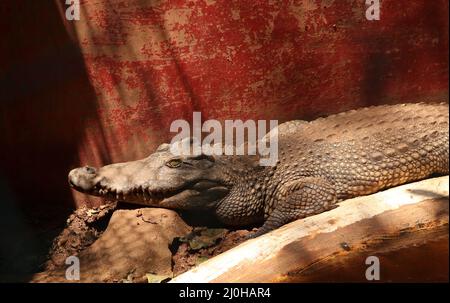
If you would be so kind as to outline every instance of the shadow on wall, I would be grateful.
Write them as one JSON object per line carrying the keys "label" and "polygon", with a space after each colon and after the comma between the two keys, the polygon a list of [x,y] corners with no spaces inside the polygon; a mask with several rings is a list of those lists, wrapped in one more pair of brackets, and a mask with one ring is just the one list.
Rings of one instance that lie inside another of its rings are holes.
{"label": "shadow on wall", "polygon": [[78,163],[78,145],[83,135],[84,127],[87,120],[97,122],[96,97],[87,77],[82,56],[75,42],[70,40],[60,16],[57,6],[52,1],[25,1],[5,0],[0,2],[1,44],[0,51],[2,63],[0,78],[0,140],[2,148],[0,150],[0,220],[2,224],[0,231],[0,275],[19,275],[36,270],[49,247],[52,235],[56,235],[74,206],[67,180],[67,174],[70,168]]}
{"label": "shadow on wall", "polygon": [[[407,102],[448,101],[448,86],[445,92],[436,89],[436,83],[445,83],[445,79],[448,79],[448,8],[444,1],[423,2],[419,1],[413,5],[421,7],[412,8],[402,14],[400,10],[395,7],[402,4],[393,2],[390,7],[384,9],[398,12],[395,16],[396,22],[386,29],[390,33],[375,31],[376,35],[368,35],[363,38],[365,51],[368,55],[364,63],[362,90],[362,101],[366,106],[392,103]],[[387,87],[400,79],[402,88],[409,87],[403,93],[408,92],[408,96],[392,95],[392,88]],[[419,82],[416,78],[426,74],[426,82]],[[357,40],[361,39],[359,32]],[[411,24],[418,24],[415,26],[408,26]],[[372,26],[377,26],[375,21]],[[417,41],[415,46],[413,39]],[[431,67],[430,62],[434,63]]]}

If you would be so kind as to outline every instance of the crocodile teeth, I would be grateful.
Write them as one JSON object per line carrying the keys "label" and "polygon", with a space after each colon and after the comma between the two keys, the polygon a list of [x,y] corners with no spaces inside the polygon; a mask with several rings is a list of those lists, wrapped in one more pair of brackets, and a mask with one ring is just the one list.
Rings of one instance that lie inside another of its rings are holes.
{"label": "crocodile teeth", "polygon": [[156,192],[155,194],[155,198],[158,199],[162,199],[163,198],[163,194],[160,192]]}
{"label": "crocodile teeth", "polygon": [[146,190],[143,190],[143,196],[145,201],[148,201],[150,197],[150,196]]}

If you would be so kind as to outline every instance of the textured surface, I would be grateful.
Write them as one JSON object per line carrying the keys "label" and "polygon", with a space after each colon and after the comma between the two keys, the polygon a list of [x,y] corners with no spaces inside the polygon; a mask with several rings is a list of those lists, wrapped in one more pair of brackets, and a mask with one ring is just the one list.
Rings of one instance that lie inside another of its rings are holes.
{"label": "textured surface", "polygon": [[[266,192],[269,203],[265,204],[265,213],[268,218],[265,227],[278,226],[294,219],[319,212],[329,208],[338,199],[343,199],[372,193],[385,188],[424,178],[434,173],[439,174],[448,174],[448,104],[433,105],[419,104],[384,106],[360,109],[316,120],[308,124],[294,125],[297,131],[290,130],[289,123],[285,126],[281,125],[279,130],[280,162],[272,178],[265,187],[280,187],[280,180],[288,180],[275,194]],[[283,128],[287,128],[286,134],[283,134]]]}
{"label": "textured surface", "polygon": [[[132,210],[116,210],[113,214],[106,230],[94,243],[76,255],[80,261],[80,280],[75,282],[89,283],[110,282],[141,282],[146,280],[145,275],[150,273],[154,274],[172,276],[172,254],[169,248],[174,238],[183,236],[189,233],[191,229],[175,212],[170,210],[145,208]],[[64,264],[52,270],[37,274],[33,277],[32,282],[69,282],[65,277],[67,266]]]}
{"label": "textured surface", "polygon": [[[448,98],[448,16],[446,12],[448,1],[383,0],[381,21],[371,22],[365,19],[365,3],[359,0],[229,1],[202,0],[198,1],[165,0],[161,1],[100,0],[83,2],[80,22],[67,23],[76,35],[85,60],[88,74],[96,93],[98,121],[87,121],[79,152],[81,164],[102,165],[113,162],[128,161],[144,157],[149,150],[170,139],[169,126],[173,120],[181,118],[190,121],[192,111],[201,111],[203,119],[277,119],[282,122],[300,118],[307,119],[360,107],[377,104],[444,100]],[[76,196],[79,201],[87,199]]]}
{"label": "textured surface", "polygon": [[38,249],[45,254],[47,247],[40,248],[44,242],[37,232],[43,228],[62,226],[74,207],[101,205],[102,200],[73,192],[67,187],[66,174],[72,168],[87,164],[98,166],[141,158],[171,136],[168,126],[173,119],[184,118],[191,119],[191,109],[202,110],[204,118],[228,119],[267,118],[280,120],[307,119],[368,105],[423,101],[448,100],[448,0],[382,0],[381,21],[369,22],[364,18],[364,0],[215,1],[165,0],[107,0],[81,1],[81,21],[67,22],[61,13],[65,7],[65,0],[31,1],[1,0],[0,5],[1,58],[0,83],[0,156],[1,216],[5,225],[2,246],[8,249],[1,252],[4,265],[16,272],[34,259]]}
{"label": "textured surface", "polygon": [[232,225],[242,225],[264,221],[264,225],[257,231],[259,235],[294,220],[332,209],[339,200],[367,194],[408,182],[422,179],[433,174],[448,174],[449,107],[447,103],[433,104],[420,103],[372,107],[355,110],[315,120],[311,122],[293,121],[278,126],[279,160],[275,166],[262,167],[255,156],[174,156],[166,144],[161,145],[156,152],[141,160],[108,165],[99,169],[84,167],[70,171],[69,181],[74,188],[85,193],[141,204],[178,209],[211,208],[224,223]]}
{"label": "textured surface", "polygon": [[309,119],[358,107],[377,104],[448,100],[448,0],[382,0],[381,21],[370,22],[365,19],[364,0],[220,1],[161,0],[157,1],[119,0],[81,1],[81,20],[69,23],[62,16],[66,1],[29,1],[1,0],[0,4],[2,43],[0,50],[2,64],[1,114],[1,173],[13,197],[10,201],[35,210],[31,218],[54,219],[57,206],[98,206],[101,200],[71,193],[67,188],[65,176],[70,168],[87,164],[98,166],[141,158],[157,146],[170,138],[169,125],[174,119],[183,118],[190,120],[192,110],[202,110],[204,119],[277,119],[281,122],[296,119]]}

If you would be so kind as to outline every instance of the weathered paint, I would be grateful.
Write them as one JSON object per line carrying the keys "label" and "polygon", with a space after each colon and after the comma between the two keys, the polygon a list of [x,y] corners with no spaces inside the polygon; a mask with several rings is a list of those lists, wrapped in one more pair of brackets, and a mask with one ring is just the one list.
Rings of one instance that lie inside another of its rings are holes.
{"label": "weathered paint", "polygon": [[[83,0],[81,4],[81,21],[64,23],[80,48],[91,89],[81,74],[74,78],[69,74],[62,75],[64,82],[61,89],[71,89],[72,96],[65,98],[62,91],[57,108],[65,116],[56,123],[40,117],[42,107],[52,105],[39,103],[46,95],[41,92],[31,92],[26,107],[15,105],[6,109],[8,130],[3,141],[11,149],[17,142],[16,131],[24,141],[20,147],[39,146],[42,161],[58,168],[53,180],[66,180],[66,173],[70,167],[87,164],[98,166],[111,162],[126,161],[146,156],[159,144],[170,139],[169,126],[174,119],[191,119],[193,111],[201,111],[203,119],[277,119],[281,122],[292,119],[310,118],[366,105],[421,101],[448,100],[448,1],[406,0],[382,0],[381,21],[365,20],[365,0],[256,1],[252,0],[229,1],[135,0]],[[33,180],[33,186],[62,186],[61,182],[50,184],[41,173],[42,164],[34,164],[26,160],[26,152],[21,149],[6,167],[17,165],[26,176],[7,174],[15,182]],[[38,37],[32,37],[34,52],[68,39],[60,34],[53,40],[44,40],[40,46]],[[36,137],[26,133],[35,125],[33,121],[42,122],[48,135],[41,133]],[[74,193],[77,205],[100,202]],[[31,34],[39,29],[39,23],[22,20]],[[36,65],[33,70],[37,79],[47,73],[45,67]],[[28,120],[24,127],[18,130],[11,117]],[[53,151],[62,147],[65,153],[58,159]],[[37,14],[49,7],[34,5]],[[10,35],[8,40],[12,48],[17,37]],[[45,25],[62,26],[62,23],[46,21]],[[60,10],[65,10],[64,1],[59,1]],[[55,189],[69,193],[68,187]],[[16,66],[10,65],[8,71],[14,71]],[[9,21],[16,16],[11,13]]]}

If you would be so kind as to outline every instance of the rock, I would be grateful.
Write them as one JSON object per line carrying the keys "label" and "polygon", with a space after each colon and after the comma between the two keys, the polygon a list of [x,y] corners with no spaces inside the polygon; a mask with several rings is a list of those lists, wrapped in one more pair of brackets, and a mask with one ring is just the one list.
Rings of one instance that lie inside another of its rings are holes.
{"label": "rock", "polygon": [[[117,279],[130,281],[130,272],[133,277],[145,277],[149,273],[162,276],[173,276],[172,269],[172,254],[169,247],[175,237],[183,237],[192,230],[178,215],[175,211],[156,208],[144,208],[131,210],[117,210],[113,213],[108,226],[102,235],[91,246],[79,253],[80,267],[80,282],[112,282]],[[67,282],[77,282],[65,280],[65,267],[58,270],[37,275],[33,282]]]}

